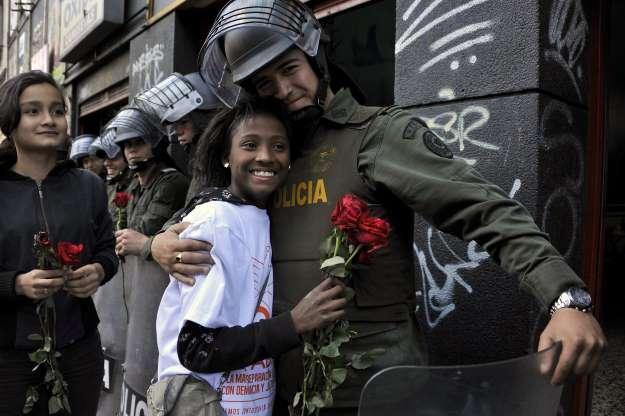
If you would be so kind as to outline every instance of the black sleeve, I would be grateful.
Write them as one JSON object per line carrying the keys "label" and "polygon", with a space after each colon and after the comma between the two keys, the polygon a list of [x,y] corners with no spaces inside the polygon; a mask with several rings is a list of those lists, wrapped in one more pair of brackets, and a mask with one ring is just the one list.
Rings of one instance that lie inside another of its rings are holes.
{"label": "black sleeve", "polygon": [[206,328],[191,321],[186,321],[178,336],[177,349],[179,359],[182,365],[192,371],[206,373],[228,371],[242,368],[264,359],[276,357],[300,344],[300,339],[294,327],[290,311],[273,318],[259,321],[243,327]]}

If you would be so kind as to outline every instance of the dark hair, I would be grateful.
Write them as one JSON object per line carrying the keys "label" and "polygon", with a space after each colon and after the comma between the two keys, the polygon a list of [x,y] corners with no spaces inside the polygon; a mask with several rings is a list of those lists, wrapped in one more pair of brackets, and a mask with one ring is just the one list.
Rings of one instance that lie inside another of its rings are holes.
{"label": "dark hair", "polygon": [[[16,129],[19,124],[21,116],[21,111],[19,101],[21,95],[25,89],[33,85],[45,83],[50,84],[58,90],[62,98],[64,98],[64,92],[51,75],[38,70],[34,70],[14,76],[3,83],[0,87],[0,129],[5,136],[10,139],[11,133]],[[63,106],[66,108],[65,101]]]}
{"label": "dark hair", "polygon": [[[15,76],[5,81],[0,87],[0,130],[6,137],[6,141],[0,149],[0,163],[11,165],[16,162],[17,158],[16,150],[12,139],[10,135],[18,127],[21,117],[21,111],[19,101],[21,95],[25,89],[33,85],[45,83],[49,84],[56,88],[64,99],[64,94],[62,89],[50,75],[41,71],[33,70]],[[66,108],[65,101],[63,106]]]}
{"label": "dark hair", "polygon": [[289,117],[283,105],[273,99],[263,98],[251,98],[241,101],[232,109],[225,108],[216,113],[200,137],[196,151],[193,167],[193,174],[201,187],[214,186],[228,186],[230,182],[230,170],[223,166],[223,160],[229,153],[233,131],[243,122],[259,115],[267,115],[275,118],[284,126],[292,147],[291,133],[292,131]]}

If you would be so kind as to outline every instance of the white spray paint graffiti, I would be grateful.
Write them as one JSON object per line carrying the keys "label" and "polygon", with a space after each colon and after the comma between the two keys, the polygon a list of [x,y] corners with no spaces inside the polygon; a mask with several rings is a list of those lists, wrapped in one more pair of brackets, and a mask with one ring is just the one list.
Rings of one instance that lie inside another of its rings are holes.
{"label": "white spray paint graffiti", "polygon": [[[570,260],[578,239],[579,217],[581,209],[580,202],[584,179],[584,155],[581,143],[570,131],[554,135],[548,134],[548,123],[555,118],[559,120],[564,118],[571,128],[574,120],[571,109],[563,103],[554,100],[549,102],[545,108],[541,121],[541,131],[544,136],[545,143],[549,146],[551,152],[555,148],[574,148],[577,165],[577,169],[566,172],[576,175],[572,177],[567,177],[563,184],[554,190],[547,199],[543,211],[541,226],[543,230],[548,230],[548,224],[553,221],[559,224],[566,224],[566,220],[570,220],[570,228],[571,234],[566,247],[559,247],[564,257]],[[569,207],[571,218],[562,218],[562,211],[552,212],[554,205],[558,202],[564,202]]]}
{"label": "white spray paint graffiti", "polygon": [[[460,152],[464,151],[467,144],[474,145],[481,149],[492,151],[496,151],[501,150],[499,146],[480,140],[471,137],[472,132],[483,127],[490,120],[490,112],[485,106],[471,105],[459,112],[451,111],[440,114],[433,117],[420,116],[430,129],[431,129],[448,144],[457,144]],[[458,157],[473,165],[477,164],[477,159]],[[453,91],[449,89],[444,89],[438,94],[445,93],[447,97],[451,91],[451,96],[453,99]]]}
{"label": "white spray paint graffiti", "polygon": [[[434,328],[456,308],[455,298],[456,286],[460,286],[469,294],[474,293],[471,285],[459,275],[461,271],[472,270],[481,266],[490,256],[484,251],[477,251],[477,244],[474,240],[467,244],[466,260],[455,252],[447,241],[443,233],[428,226],[427,237],[427,252],[422,250],[414,242],[413,247],[421,271],[422,291],[417,292],[417,296],[424,296],[423,304],[427,323],[430,328]],[[458,262],[443,264],[435,257],[432,241],[434,233],[445,248]],[[508,197],[514,198],[521,187],[521,179],[515,179]],[[434,273],[442,273],[444,280],[441,286],[438,283]],[[434,266],[433,270],[430,266],[430,262]]]}
{"label": "white spray paint graffiti", "polygon": [[582,68],[583,62],[579,61],[585,47],[588,30],[588,26],[580,0],[555,0],[552,5],[549,26],[549,42],[553,49],[546,50],[544,53],[546,58],[554,61],[560,65],[565,71],[571,80],[580,99],[582,98],[582,94],[579,84],[582,77]]}
{"label": "white spray paint graffiti", "polygon": [[[446,34],[429,45],[429,51],[437,54],[419,67],[419,72],[424,72],[436,64],[450,57],[457,55],[478,45],[493,42],[495,33],[489,31],[493,25],[492,19],[479,22],[472,23]],[[432,0],[419,14],[398,39],[395,45],[395,51],[397,55],[425,34],[441,23],[490,0],[473,0],[456,7],[427,22],[425,20],[444,0]],[[402,15],[403,21],[407,21],[420,4],[422,0],[414,0]],[[457,70],[461,64],[457,58],[450,63],[450,70]],[[477,62],[477,55],[471,55],[467,61],[472,65]],[[473,35],[477,35],[470,39],[462,41],[461,40]],[[456,41],[461,42],[451,46],[449,45]],[[440,50],[446,46],[448,49]]]}
{"label": "white spray paint graffiti", "polygon": [[164,44],[156,44],[150,48],[146,43],[144,52],[139,57],[132,65],[132,76],[133,78],[138,76],[140,89],[148,89],[155,85],[162,80],[165,74],[161,69],[161,63],[164,58]]}

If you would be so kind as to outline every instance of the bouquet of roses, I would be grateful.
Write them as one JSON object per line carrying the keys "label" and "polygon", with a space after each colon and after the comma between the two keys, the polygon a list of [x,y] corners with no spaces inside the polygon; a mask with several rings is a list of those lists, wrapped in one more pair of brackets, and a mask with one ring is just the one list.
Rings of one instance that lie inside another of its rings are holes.
{"label": "bouquet of roses", "polygon": [[[341,345],[349,341],[357,333],[349,328],[349,321],[339,320],[333,324],[313,332],[305,337],[304,352],[304,379],[301,391],[297,393],[292,406],[302,415],[318,414],[321,408],[332,406],[333,400],[333,391],[345,381],[348,369],[361,370],[371,366],[375,357],[383,353],[384,349],[379,348],[346,357],[340,351]],[[370,262],[373,254],[379,249],[387,245],[390,226],[387,221],[370,215],[368,205],[356,196],[348,194],[341,197],[331,215],[331,221],[334,226],[329,237],[324,242],[321,249],[321,269],[324,274],[341,280],[346,286],[346,294],[348,299],[353,297],[353,290],[348,286],[355,262],[365,264]]]}
{"label": "bouquet of roses", "polygon": [[127,213],[126,208],[131,198],[130,194],[126,192],[116,192],[113,202],[116,207],[116,230],[121,230],[127,228]]}
{"label": "bouquet of roses", "polygon": [[[22,412],[26,414],[31,412],[35,404],[39,399],[39,389],[43,387],[49,392],[48,409],[49,414],[54,414],[64,411],[71,415],[71,411],[67,396],[68,392],[67,385],[58,367],[57,359],[61,354],[55,350],[55,325],[56,319],[54,297],[50,296],[38,302],[36,310],[41,326],[41,333],[29,335],[30,340],[43,342],[40,348],[29,354],[30,360],[36,363],[33,372],[43,365],[45,369],[44,381],[38,385],[32,385],[28,387],[26,401]],[[37,261],[37,269],[63,269],[66,274],[70,272],[71,268],[80,264],[80,255],[84,248],[83,244],[74,244],[66,242],[59,242],[56,247],[53,247],[46,232],[39,232],[34,235],[34,250]]]}

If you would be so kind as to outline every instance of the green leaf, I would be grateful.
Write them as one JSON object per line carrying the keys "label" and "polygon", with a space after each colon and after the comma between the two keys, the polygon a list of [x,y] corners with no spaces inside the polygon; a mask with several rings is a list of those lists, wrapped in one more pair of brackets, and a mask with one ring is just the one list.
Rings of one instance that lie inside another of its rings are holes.
{"label": "green leaf", "polygon": [[300,402],[302,396],[302,392],[300,391],[295,395],[293,400],[292,405],[295,408],[297,408]]}
{"label": "green leaf", "polygon": [[320,355],[327,357],[332,358],[338,357],[340,355],[339,350],[339,343],[335,342],[331,343],[323,346],[319,351]]}
{"label": "green leaf", "polygon": [[333,254],[335,241],[333,236],[331,235],[323,241],[320,247],[320,253],[322,258],[328,257],[329,256]]}
{"label": "green leaf", "polygon": [[308,342],[305,342],[304,347],[304,356],[313,356],[314,354],[314,348],[312,344]]}
{"label": "green leaf", "polygon": [[345,381],[347,373],[347,369],[345,368],[336,368],[332,370],[330,377],[332,381],[338,385],[342,384]]}
{"label": "green leaf", "polygon": [[39,349],[29,354],[28,355],[30,359],[30,360],[36,363],[41,363],[45,361],[47,357],[47,353],[43,350]]}
{"label": "green leaf", "polygon": [[30,413],[33,409],[35,404],[39,399],[39,393],[37,389],[33,386],[29,386],[27,390],[26,399],[26,401],[22,411],[25,415],[26,414]]}
{"label": "green leaf", "polygon": [[368,368],[373,364],[375,358],[385,352],[385,349],[381,348],[376,348],[369,351],[361,353],[354,354],[351,359],[351,366],[355,369],[360,370]]}
{"label": "green leaf", "polygon": [[45,374],[44,382],[46,383],[50,382],[54,380],[54,373],[52,370],[48,369]]}
{"label": "green leaf", "polygon": [[315,408],[324,408],[326,404],[325,402],[319,393],[315,393],[311,399],[310,402]]}
{"label": "green leaf", "polygon": [[63,410],[63,403],[59,397],[55,395],[52,395],[49,400],[48,402],[48,406],[49,414],[53,415]]}
{"label": "green leaf", "polygon": [[33,333],[33,334],[28,335],[27,339],[34,342],[39,341],[43,341],[43,339],[42,335],[37,333]]}
{"label": "green leaf", "polygon": [[336,267],[343,266],[344,268],[345,260],[343,257],[339,256],[334,256],[323,261],[320,268],[323,271],[331,270]]}
{"label": "green leaf", "polygon": [[373,364],[373,359],[365,354],[366,353],[357,353],[359,354],[354,354],[351,359],[351,366],[355,369],[360,370],[368,368]]}

